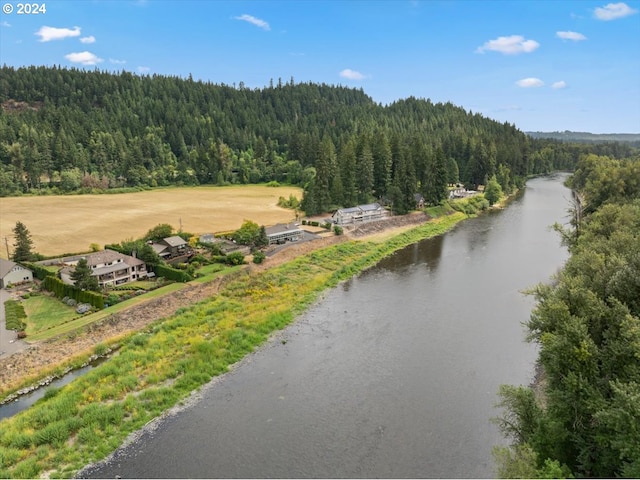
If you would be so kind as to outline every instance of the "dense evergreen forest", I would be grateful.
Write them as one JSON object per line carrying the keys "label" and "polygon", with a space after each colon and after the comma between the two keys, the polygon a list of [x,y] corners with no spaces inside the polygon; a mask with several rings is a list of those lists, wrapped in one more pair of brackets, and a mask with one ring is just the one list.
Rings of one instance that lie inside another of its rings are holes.
{"label": "dense evergreen forest", "polygon": [[307,215],[376,200],[391,204],[399,214],[413,208],[415,193],[422,193],[428,203],[436,204],[446,196],[446,183],[462,182],[472,188],[495,176],[505,193],[522,184],[526,176],[561,169],[572,169],[581,154],[590,152],[618,158],[628,155],[632,147],[624,144],[582,145],[530,138],[513,125],[492,120],[449,103],[438,103],[410,97],[385,106],[376,103],[360,89],[280,80],[262,89],[248,89],[243,84],[228,86],[173,77],[46,67],[13,68],[3,65],[0,77],[0,194],[63,193],[152,186],[276,182],[299,185],[305,188],[303,207]]}
{"label": "dense evergreen forest", "polygon": [[514,440],[513,448],[497,450],[501,476],[511,478],[618,478],[640,478],[640,156],[624,160],[592,155],[581,158],[569,183],[580,199],[573,210],[573,228],[558,228],[572,255],[553,285],[540,285],[534,290],[538,303],[528,323],[529,338],[540,346],[539,361],[542,373],[537,388],[503,387],[501,393],[505,415],[498,421],[504,433]]}

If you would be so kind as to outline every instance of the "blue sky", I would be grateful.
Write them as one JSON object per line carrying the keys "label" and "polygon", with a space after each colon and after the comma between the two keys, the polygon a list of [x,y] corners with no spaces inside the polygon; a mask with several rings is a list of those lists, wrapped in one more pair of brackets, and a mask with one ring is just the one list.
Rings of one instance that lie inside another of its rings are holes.
{"label": "blue sky", "polygon": [[18,14],[18,1],[0,0],[3,10],[0,20],[0,62],[10,66],[51,65],[187,77],[231,85],[243,82],[246,87],[259,88],[278,81],[321,82],[361,88],[377,102],[385,104],[410,96],[452,103],[495,120],[513,123],[523,131],[571,130],[598,133],[640,133],[640,0],[623,2],[612,1],[434,1],[404,0],[382,1],[273,1],[85,0],[44,2],[46,13]]}

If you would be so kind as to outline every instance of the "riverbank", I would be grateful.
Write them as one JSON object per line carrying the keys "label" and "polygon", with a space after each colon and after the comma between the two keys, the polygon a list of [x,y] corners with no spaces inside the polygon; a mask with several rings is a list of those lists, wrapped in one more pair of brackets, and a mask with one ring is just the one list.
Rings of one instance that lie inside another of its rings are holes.
{"label": "riverbank", "polygon": [[290,323],[325,290],[369,267],[397,250],[422,239],[444,233],[466,217],[460,212],[414,226],[397,226],[397,234],[385,241],[359,240],[352,241],[347,237],[330,237],[335,244],[306,253],[280,265],[271,264],[262,268],[250,268],[218,286],[217,295],[209,293],[205,300],[181,308],[168,319],[150,324],[139,333],[125,336],[118,354],[103,365],[26,411],[2,422],[0,477],[37,477],[46,472],[69,476],[85,465],[103,458],[117,448],[128,436],[211,380],[263,343],[271,333]]}

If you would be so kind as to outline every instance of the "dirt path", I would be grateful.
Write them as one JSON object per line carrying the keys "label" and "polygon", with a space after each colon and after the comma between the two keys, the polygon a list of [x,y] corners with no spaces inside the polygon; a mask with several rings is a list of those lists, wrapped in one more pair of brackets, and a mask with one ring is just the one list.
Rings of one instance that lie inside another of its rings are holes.
{"label": "dirt path", "polygon": [[[97,344],[115,339],[144,328],[155,321],[172,315],[176,310],[215,295],[223,284],[223,278],[207,283],[190,285],[183,289],[115,314],[87,327],[74,336],[64,335],[59,338],[32,345],[21,351],[0,359],[0,392],[4,392],[17,386],[27,377],[37,377],[40,372],[80,355],[92,353]],[[324,237],[318,240],[291,245],[275,255],[267,258],[262,265],[249,264],[246,268],[251,272],[258,272],[288,262],[299,256],[320,248],[355,239],[374,239],[399,233],[427,221],[429,217],[423,214],[414,214],[400,217],[393,217],[383,221],[367,223],[354,228],[345,228],[345,235]]]}

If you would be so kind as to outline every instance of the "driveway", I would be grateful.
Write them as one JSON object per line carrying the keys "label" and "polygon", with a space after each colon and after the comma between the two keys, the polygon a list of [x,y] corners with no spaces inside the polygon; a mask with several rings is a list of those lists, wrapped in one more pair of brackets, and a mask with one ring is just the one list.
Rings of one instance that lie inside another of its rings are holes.
{"label": "driveway", "polygon": [[28,344],[21,340],[16,339],[16,332],[11,330],[6,330],[5,319],[5,314],[4,303],[11,298],[11,294],[4,289],[0,289],[0,358],[4,358],[9,356],[16,352],[20,351],[27,348]]}

